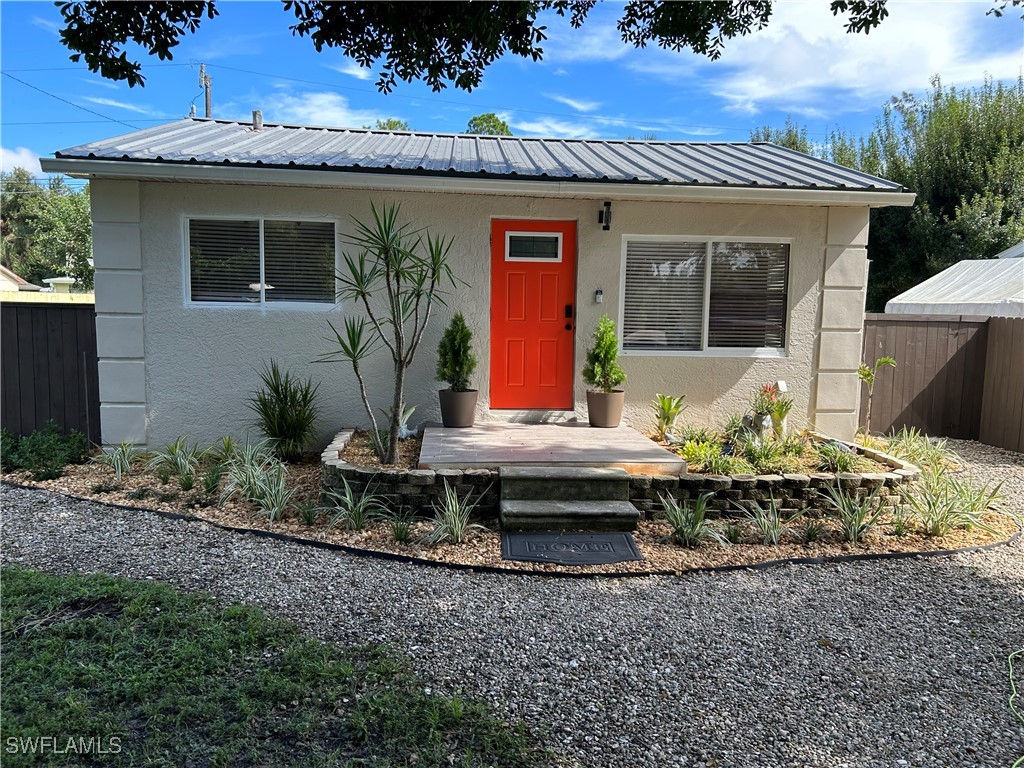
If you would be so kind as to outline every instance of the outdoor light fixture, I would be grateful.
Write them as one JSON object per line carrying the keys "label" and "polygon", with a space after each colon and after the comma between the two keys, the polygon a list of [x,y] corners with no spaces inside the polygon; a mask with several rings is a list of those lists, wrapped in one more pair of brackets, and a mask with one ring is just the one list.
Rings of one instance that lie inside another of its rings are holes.
{"label": "outdoor light fixture", "polygon": [[595,302],[599,304],[603,303],[603,289],[596,289],[594,294],[594,298]]}
{"label": "outdoor light fixture", "polygon": [[610,230],[611,216],[611,201],[605,201],[603,205],[603,209],[599,211],[598,222],[603,225],[602,229],[606,231]]}

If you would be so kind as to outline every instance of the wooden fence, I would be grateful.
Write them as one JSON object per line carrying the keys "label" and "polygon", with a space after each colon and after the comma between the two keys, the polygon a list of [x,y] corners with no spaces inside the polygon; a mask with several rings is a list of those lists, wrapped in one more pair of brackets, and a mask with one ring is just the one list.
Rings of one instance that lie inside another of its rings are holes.
{"label": "wooden fence", "polygon": [[95,443],[100,442],[100,432],[95,311],[93,304],[5,303],[0,306],[0,424],[15,434],[26,434],[43,427],[52,418],[64,431],[79,430]]}
{"label": "wooden fence", "polygon": [[[898,361],[897,368],[882,367],[875,384],[870,428],[876,433],[911,425],[931,435],[977,440],[1016,451],[1024,451],[1024,319],[960,316],[867,314],[865,318],[863,360],[871,366],[878,357],[889,355]],[[861,422],[866,418],[866,386],[862,389]]]}

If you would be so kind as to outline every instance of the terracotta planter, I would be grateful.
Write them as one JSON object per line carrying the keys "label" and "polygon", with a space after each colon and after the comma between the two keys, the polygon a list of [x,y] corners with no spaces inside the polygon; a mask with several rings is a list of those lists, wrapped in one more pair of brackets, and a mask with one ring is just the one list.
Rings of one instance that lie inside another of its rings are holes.
{"label": "terracotta planter", "polygon": [[624,391],[616,390],[610,393],[587,391],[588,416],[591,427],[612,428],[619,426],[622,414],[624,402]]}
{"label": "terracotta planter", "polygon": [[451,428],[464,428],[473,426],[475,419],[475,413],[478,395],[478,390],[471,390],[458,392],[448,389],[439,391],[439,396],[443,427]]}

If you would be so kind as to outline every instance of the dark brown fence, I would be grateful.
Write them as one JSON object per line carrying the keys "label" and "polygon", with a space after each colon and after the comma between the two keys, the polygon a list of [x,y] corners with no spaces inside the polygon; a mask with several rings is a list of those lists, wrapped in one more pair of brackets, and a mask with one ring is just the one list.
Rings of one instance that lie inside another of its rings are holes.
{"label": "dark brown fence", "polygon": [[[977,440],[1018,451],[1024,448],[1024,319],[961,316],[868,314],[865,318],[863,360],[869,365],[883,355],[897,359],[897,368],[882,367],[875,385],[870,428],[879,433],[911,425],[931,435]],[[861,419],[866,419],[867,397],[866,388],[862,388]]]}
{"label": "dark brown fence", "polygon": [[1024,453],[1024,318],[990,318],[988,330],[988,354],[979,437],[982,442]]}
{"label": "dark brown fence", "polygon": [[26,303],[4,303],[0,309],[0,424],[15,434],[26,434],[43,427],[52,418],[65,432],[74,429],[86,434],[91,441],[99,443],[100,437],[97,355],[94,304]]}

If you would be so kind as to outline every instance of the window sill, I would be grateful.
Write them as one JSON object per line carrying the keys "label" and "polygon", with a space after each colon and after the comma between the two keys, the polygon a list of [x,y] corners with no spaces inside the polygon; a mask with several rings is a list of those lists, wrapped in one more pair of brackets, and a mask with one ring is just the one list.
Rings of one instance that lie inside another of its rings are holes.
{"label": "window sill", "polygon": [[332,311],[339,307],[338,303],[276,302],[261,303],[257,302],[224,302],[186,301],[185,305],[186,309],[203,309],[226,310],[233,309],[246,312],[261,311],[268,311],[272,312],[283,311],[317,313],[323,313]]}
{"label": "window sill", "polygon": [[687,351],[679,350],[620,350],[620,355],[624,357],[683,357],[769,359],[788,359],[788,350],[771,348],[751,349],[722,349],[714,349]]}

